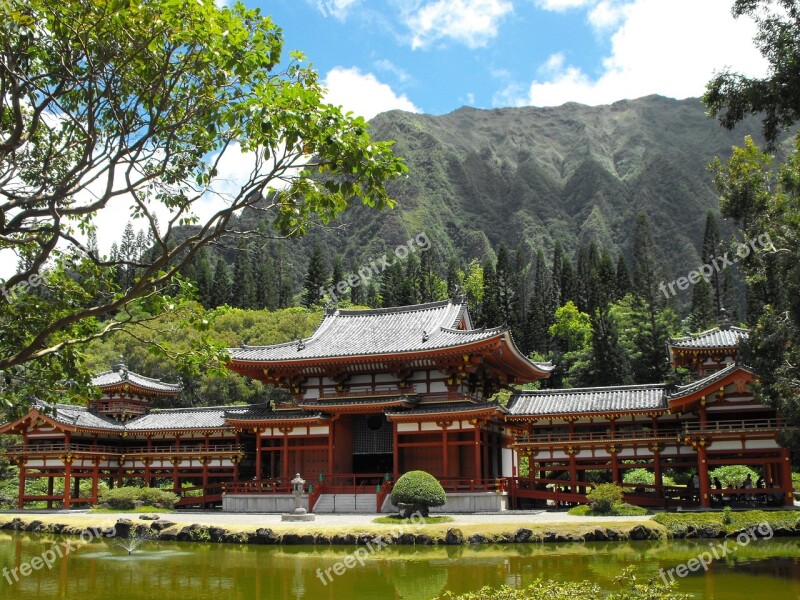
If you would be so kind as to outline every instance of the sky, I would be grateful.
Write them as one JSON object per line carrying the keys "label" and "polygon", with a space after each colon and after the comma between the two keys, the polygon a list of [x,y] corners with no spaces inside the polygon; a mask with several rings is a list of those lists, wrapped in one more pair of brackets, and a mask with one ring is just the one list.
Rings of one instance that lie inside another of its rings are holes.
{"label": "sky", "polygon": [[329,90],[328,100],[369,119],[383,111],[395,109],[439,115],[467,106],[487,109],[511,106],[556,106],[572,101],[595,106],[655,94],[676,98],[699,97],[714,72],[728,68],[749,75],[764,75],[765,62],[752,43],[756,27],[748,18],[733,19],[730,13],[732,0],[245,0],[247,7],[258,7],[284,30],[285,50],[302,50]]}
{"label": "sky", "polygon": [[[284,30],[284,56],[291,50],[302,50],[328,90],[327,101],[370,119],[380,112],[395,109],[441,115],[465,106],[486,109],[511,106],[557,106],[571,101],[595,106],[655,94],[676,98],[699,97],[714,72],[728,68],[754,77],[766,73],[766,64],[754,46],[755,25],[746,18],[734,20],[729,11],[733,0],[242,0],[249,8],[259,8]],[[99,246],[104,253],[117,242],[129,217],[128,202],[122,198],[97,215]],[[249,171],[250,161],[234,152],[221,164],[221,178],[233,185]],[[7,278],[16,269],[16,258],[0,252],[0,278]],[[218,207],[203,201],[195,212],[203,219]],[[221,5],[235,0],[215,0]],[[169,215],[158,215],[163,223]]]}

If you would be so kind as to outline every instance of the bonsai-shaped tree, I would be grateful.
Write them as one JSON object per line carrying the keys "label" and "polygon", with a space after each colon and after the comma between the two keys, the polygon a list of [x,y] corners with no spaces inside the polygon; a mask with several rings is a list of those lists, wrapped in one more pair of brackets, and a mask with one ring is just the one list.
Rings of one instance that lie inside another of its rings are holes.
{"label": "bonsai-shaped tree", "polygon": [[393,487],[391,498],[392,504],[398,507],[403,518],[408,518],[413,514],[418,512],[424,517],[429,516],[429,508],[445,505],[446,499],[445,491],[437,479],[427,472],[418,470],[408,472],[401,476]]}

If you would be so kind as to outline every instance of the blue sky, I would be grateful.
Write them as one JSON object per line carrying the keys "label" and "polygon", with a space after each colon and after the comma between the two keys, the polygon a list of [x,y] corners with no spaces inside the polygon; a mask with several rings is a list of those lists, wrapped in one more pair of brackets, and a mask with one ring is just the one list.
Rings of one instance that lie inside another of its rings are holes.
{"label": "blue sky", "polygon": [[381,111],[396,108],[432,114],[444,114],[465,105],[481,108],[530,105],[549,106],[574,101],[595,105],[656,93],[679,98],[700,95],[713,72],[727,67],[750,74],[762,74],[765,65],[750,41],[755,31],[752,23],[742,19],[734,21],[730,15],[730,0],[244,0],[248,6],[259,7],[284,29],[287,50],[303,50],[330,90],[329,100],[370,118]]}

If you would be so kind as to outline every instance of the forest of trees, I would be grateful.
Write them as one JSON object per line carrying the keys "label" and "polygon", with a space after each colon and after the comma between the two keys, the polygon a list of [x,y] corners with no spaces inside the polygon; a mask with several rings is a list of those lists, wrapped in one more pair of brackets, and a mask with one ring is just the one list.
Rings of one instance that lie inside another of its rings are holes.
{"label": "forest of trees", "polygon": [[[493,257],[462,264],[455,258],[444,259],[434,246],[409,252],[403,260],[396,258],[370,279],[359,279],[359,284],[339,286],[347,291],[329,292],[359,269],[358,264],[345,266],[344,257],[327,254],[319,243],[313,244],[301,279],[291,267],[289,245],[278,240],[266,243],[257,238],[229,250],[205,249],[185,270],[183,276],[193,283],[196,300],[208,312],[224,305],[256,314],[301,306],[316,313],[325,306],[390,307],[429,302],[465,295],[475,327],[508,326],[522,352],[537,360],[551,360],[557,367],[547,387],[613,385],[661,382],[677,376],[669,370],[664,346],[668,337],[692,331],[700,331],[717,324],[721,309],[733,307],[732,272],[724,270],[693,286],[690,313],[681,319],[673,299],[660,292],[659,284],[668,279],[653,242],[649,220],[640,213],[634,230],[632,259],[628,262],[622,254],[614,256],[593,242],[578,248],[572,257],[558,241],[550,254],[541,249],[532,255],[523,243],[511,250],[500,244]],[[698,240],[698,265],[725,252],[715,217],[709,210],[703,240]],[[148,249],[148,240],[127,226],[120,246],[112,250],[132,262]],[[275,343],[282,340],[267,338],[246,341],[250,343]],[[120,286],[136,272],[120,272]],[[306,313],[296,312],[287,317],[307,320]],[[219,400],[231,399],[226,391]]]}

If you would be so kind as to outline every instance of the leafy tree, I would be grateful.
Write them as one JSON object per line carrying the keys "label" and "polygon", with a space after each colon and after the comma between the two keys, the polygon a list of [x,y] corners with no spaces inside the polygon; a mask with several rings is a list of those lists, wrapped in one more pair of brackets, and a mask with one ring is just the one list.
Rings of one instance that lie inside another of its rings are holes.
{"label": "leafy tree", "polygon": [[[18,0],[8,5],[0,25],[0,201],[1,250],[29,258],[25,268],[5,280],[3,288],[11,299],[0,307],[0,372],[18,367],[4,396],[18,395],[13,382],[34,379],[45,389],[59,389],[58,381],[69,379],[86,384],[78,348],[92,339],[132,325],[132,316],[167,311],[186,291],[175,278],[203,247],[231,233],[235,215],[248,206],[271,215],[275,236],[301,236],[314,219],[327,223],[355,199],[378,209],[392,205],[383,184],[406,170],[401,160],[391,152],[390,143],[371,141],[365,121],[324,103],[324,89],[299,52],[282,61],[282,31],[269,19],[239,3],[229,8],[210,0],[155,0],[147,2],[62,2],[54,0]],[[131,263],[123,251],[114,260],[91,253],[85,240],[114,200],[128,204],[130,215],[153,241],[153,251]],[[249,177],[232,188],[219,167],[227,156],[253,161]],[[193,209],[211,195],[219,199],[217,211],[202,221]],[[134,267],[137,278],[126,288],[115,281],[115,267]],[[34,303],[30,287],[42,288]]]}
{"label": "leafy tree", "polygon": [[734,0],[732,14],[736,17],[747,16],[755,21],[759,30],[754,42],[769,65],[768,76],[761,78],[752,78],[725,70],[715,75],[708,83],[702,100],[706,105],[711,116],[718,118],[724,127],[732,129],[749,115],[759,115],[762,120],[762,133],[769,149],[775,149],[781,131],[791,126],[800,118],[800,47],[800,8],[794,0]]}

